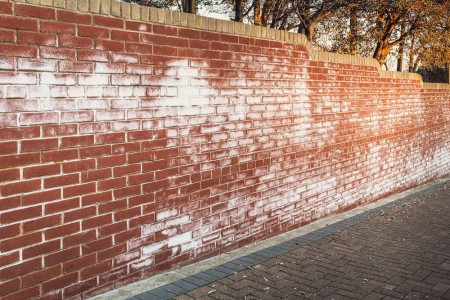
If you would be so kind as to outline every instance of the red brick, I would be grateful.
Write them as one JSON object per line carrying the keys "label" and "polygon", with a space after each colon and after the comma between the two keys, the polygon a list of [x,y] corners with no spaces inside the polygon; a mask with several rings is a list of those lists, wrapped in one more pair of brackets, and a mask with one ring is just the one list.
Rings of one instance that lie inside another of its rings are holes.
{"label": "red brick", "polygon": [[144,32],[152,32],[152,25],[148,23],[141,22],[128,20],[126,22],[126,29],[129,30]]}
{"label": "red brick", "polygon": [[140,164],[132,164],[134,165],[129,165],[117,167],[114,168],[114,177],[118,177],[126,175],[128,175],[140,172],[141,171],[141,167]]}
{"label": "red brick", "polygon": [[101,27],[94,26],[78,25],[78,35],[82,37],[86,37],[103,38],[109,38],[110,33],[110,29]]}
{"label": "red brick", "polygon": [[127,54],[136,53],[153,53],[153,45],[142,44],[138,43],[127,43],[126,46],[126,52],[130,52]]}
{"label": "red brick", "polygon": [[60,189],[57,189],[53,190],[48,190],[34,193],[25,195],[22,196],[22,204],[25,205],[29,205],[40,204],[42,203],[60,199],[61,197],[61,191]]}
{"label": "red brick", "polygon": [[108,178],[112,176],[112,170],[110,169],[100,169],[98,170],[94,170],[86,172],[84,172],[81,174],[82,182],[86,182],[99,181],[97,180]]}
{"label": "red brick", "polygon": [[33,286],[42,282],[58,277],[62,274],[61,271],[61,266],[59,265],[55,265],[55,266],[46,268],[30,274],[27,274],[22,277],[23,285],[24,287]]}
{"label": "red brick", "polygon": [[78,60],[83,61],[91,61],[108,62],[109,60],[109,53],[104,51],[94,50],[89,50],[79,49],[78,52]]}
{"label": "red brick", "polygon": [[94,113],[91,111],[70,111],[66,112],[61,112],[61,122],[65,123],[70,122],[79,122],[77,123],[93,121],[94,119]]}
{"label": "red brick", "polygon": [[127,252],[127,245],[125,244],[121,244],[105,250],[98,252],[98,260],[101,261],[112,258],[119,255]]}
{"label": "red brick", "polygon": [[38,21],[35,19],[18,17],[5,15],[0,15],[0,25],[1,23],[3,28],[11,28],[24,30],[37,31],[38,29]]}
{"label": "red brick", "polygon": [[86,184],[76,185],[64,188],[63,191],[64,198],[67,198],[92,193],[96,191],[95,183],[88,183]]}
{"label": "red brick", "polygon": [[53,8],[49,8],[40,6],[23,4],[17,3],[16,6],[16,14],[22,16],[33,17],[41,19],[54,20],[56,17],[56,10]]}
{"label": "red brick", "polygon": [[59,240],[55,240],[55,241],[46,242],[44,243],[23,249],[23,258],[26,259],[32,258],[37,256],[41,256],[61,249],[61,244]]}
{"label": "red brick", "polygon": [[0,13],[3,14],[13,14],[13,7],[11,2],[0,2]]}
{"label": "red brick", "polygon": [[[189,45],[189,41],[188,39],[180,38],[167,37],[163,36],[159,36],[155,35],[157,36],[153,36],[151,41],[148,41],[153,43],[156,45],[164,45],[176,47],[188,47]],[[147,41],[143,41],[146,42],[148,42]]]}
{"label": "red brick", "polygon": [[19,256],[19,251],[14,251],[16,252],[11,252],[7,254],[0,254],[0,267],[1,267],[12,264],[18,262],[19,262],[20,257]]}
{"label": "red brick", "polygon": [[28,138],[39,137],[40,135],[40,128],[38,127],[26,127],[22,128],[0,128],[0,140],[7,140],[24,139]]}
{"label": "red brick", "polygon": [[129,200],[129,206],[131,207],[154,202],[154,194],[143,194],[145,195],[140,195],[135,197],[131,197]]}
{"label": "red brick", "polygon": [[56,162],[60,161],[77,159],[79,156],[78,150],[76,149],[62,149],[64,150],[59,150],[43,152],[42,155],[42,162]]}
{"label": "red brick", "polygon": [[42,207],[40,206],[36,206],[34,207],[24,208],[20,209],[16,209],[13,211],[5,212],[1,214],[1,222],[2,224],[6,224],[24,220],[37,217],[42,215]]}
{"label": "red brick", "polygon": [[56,35],[54,34],[42,33],[31,32],[27,32],[19,31],[18,34],[18,43],[21,44],[41,45],[50,46],[55,46],[56,44]]}
{"label": "red brick", "polygon": [[61,138],[61,147],[73,147],[86,146],[93,145],[94,143],[94,135],[83,135],[81,136],[65,137]]}
{"label": "red brick", "polygon": [[44,257],[44,262],[46,269],[50,266],[56,265],[70,260],[76,258],[80,256],[80,247],[75,247],[71,248],[67,247],[64,244],[63,250],[52,254],[50,254]]}
{"label": "red brick", "polygon": [[156,34],[158,34],[170,36],[177,36],[177,29],[178,28],[174,27],[163,25],[154,24],[153,27],[153,32]]}
{"label": "red brick", "polygon": [[45,207],[45,214],[51,214],[70,210],[81,207],[80,206],[80,199],[78,198],[71,198],[73,199],[62,200],[52,203],[46,204]]}
{"label": "red brick", "polygon": [[[80,48],[92,48],[93,46],[93,39],[91,38],[73,36],[61,35],[59,37],[59,44],[61,47]],[[73,62],[69,62],[73,64],[75,63]]]}
{"label": "red brick", "polygon": [[44,188],[51,188],[76,184],[80,182],[79,174],[69,174],[65,175],[55,176],[48,178],[47,177],[44,181]]}
{"label": "red brick", "polygon": [[[21,287],[21,282],[19,278],[15,278],[13,279],[8,281],[2,282],[0,282],[0,296],[2,296],[18,291]],[[1,6],[1,2],[0,4]]]}
{"label": "red brick", "polygon": [[5,296],[2,300],[7,300],[26,299],[31,299],[36,297],[40,295],[40,290],[39,286],[33,286],[33,287],[22,289],[18,292]]}
{"label": "red brick", "polygon": [[18,59],[18,69],[21,70],[42,71],[56,71],[57,62],[56,60],[44,59],[37,59],[22,58]]}
{"label": "red brick", "polygon": [[46,139],[26,140],[21,142],[21,152],[34,152],[44,150],[49,150],[58,148],[58,139],[54,138],[52,139]]}
{"label": "red brick", "polygon": [[71,274],[64,275],[52,280],[42,283],[42,292],[45,294],[54,291],[58,290],[71,285],[77,282],[78,280],[78,273],[69,273]]}
{"label": "red brick", "polygon": [[96,232],[95,230],[91,230],[89,231],[83,232],[75,234],[73,234],[64,238],[63,239],[63,246],[65,249],[69,247],[81,244],[86,243],[95,239],[96,237]]}
{"label": "red brick", "polygon": [[[64,236],[73,234],[80,231],[80,223],[70,223],[72,224],[67,224],[59,226],[55,228],[47,229],[44,234],[45,234],[45,240],[49,240],[62,237]],[[70,220],[69,220],[65,222],[70,222]]]}
{"label": "red brick", "polygon": [[114,221],[116,222],[128,219],[132,219],[133,218],[141,215],[142,214],[141,209],[141,207],[135,207],[119,211],[114,213]]}
{"label": "red brick", "polygon": [[82,223],[82,229],[85,230],[100,227],[107,225],[112,223],[112,214],[107,214],[105,215],[97,216],[92,218],[83,220]]}
{"label": "red brick", "polygon": [[184,28],[180,28],[178,29],[179,33],[179,36],[182,37],[193,39],[200,39],[200,31],[194,29]]}
{"label": "red brick", "polygon": [[39,48],[40,52],[39,52],[42,58],[64,59],[70,60],[74,61],[76,56],[76,50],[74,49],[63,48],[49,47],[44,47],[42,46]]}
{"label": "red brick", "polygon": [[77,133],[77,125],[75,124],[70,124],[66,125],[49,125],[43,126],[43,130],[42,128],[44,138],[45,137],[50,137],[68,135],[72,135]]}
{"label": "red brick", "polygon": [[87,206],[102,203],[112,201],[112,192],[110,191],[107,192],[99,193],[92,194],[94,195],[83,196],[82,199],[82,206]]}
{"label": "red brick", "polygon": [[5,56],[29,57],[33,58],[37,57],[37,47],[33,45],[28,45],[6,44],[2,44],[2,47],[0,47],[0,55]]}
{"label": "red brick", "polygon": [[[115,235],[115,242],[117,243],[124,242],[137,238],[141,236],[141,228],[135,228],[124,232],[118,233],[120,234]],[[146,224],[148,223],[144,223],[142,224]]]}
{"label": "red brick", "polygon": [[98,229],[99,233],[99,236],[109,236],[126,230],[127,228],[127,222],[125,221],[121,222],[119,222],[107,225],[102,227]]}
{"label": "red brick", "polygon": [[83,255],[89,254],[90,253],[97,252],[104,249],[112,247],[113,244],[112,237],[107,237],[105,238],[98,239],[91,241],[93,242],[86,243],[82,245],[82,249]]}
{"label": "red brick", "polygon": [[113,29],[111,32],[111,38],[114,40],[119,40],[129,42],[139,42],[139,33],[132,32],[128,31],[120,30]]}
{"label": "red brick", "polygon": [[97,285],[97,278],[94,278],[74,284],[64,289],[64,295],[67,297],[72,297],[82,293],[86,291],[91,290]]}
{"label": "red brick", "polygon": [[60,215],[55,215],[51,216],[48,216],[30,221],[25,222],[23,225],[23,231],[26,232],[30,232],[38,230],[49,227],[53,227],[61,224],[62,216]]}
{"label": "red brick", "polygon": [[137,54],[119,53],[112,53],[111,56],[111,61],[114,62],[133,63],[138,63],[139,61],[139,57]]}
{"label": "red brick", "polygon": [[111,167],[120,165],[124,165],[126,162],[126,155],[117,155],[113,156],[101,157],[97,159],[97,167],[100,168]]}
{"label": "red brick", "polygon": [[125,134],[123,133],[109,133],[105,134],[97,134],[96,137],[96,143],[99,144],[109,144],[120,143],[125,142]]}
{"label": "red brick", "polygon": [[[20,121],[21,125],[38,125],[48,123],[54,123],[58,122],[59,118],[59,117],[58,113],[54,112],[34,112],[32,113],[21,113],[20,117]],[[50,140],[47,141],[50,143]]]}
{"label": "red brick", "polygon": [[2,196],[10,196],[10,195],[26,193],[34,191],[41,189],[41,182],[40,179],[25,181],[11,183],[1,186],[1,192]]}
{"label": "red brick", "polygon": [[95,167],[95,160],[93,159],[86,159],[82,160],[78,160],[73,162],[67,162],[63,164],[63,172],[66,173],[85,171],[96,168]]}
{"label": "red brick", "polygon": [[0,239],[4,239],[8,238],[15,237],[19,236],[21,231],[20,226],[20,224],[14,224],[12,225],[7,226],[3,225],[4,226],[0,227]]}
{"label": "red brick", "polygon": [[76,26],[77,25],[68,23],[53,21],[41,21],[40,24],[40,28],[42,32],[47,32],[63,34],[75,35],[76,33]]}
{"label": "red brick", "polygon": [[111,155],[111,146],[109,145],[103,145],[105,146],[101,146],[87,147],[80,150],[80,154],[82,158],[86,158],[100,156],[107,155]]}
{"label": "red brick", "polygon": [[125,43],[120,41],[100,40],[95,40],[95,49],[109,51],[119,52],[123,52],[125,48]]}
{"label": "red brick", "polygon": [[96,214],[96,207],[92,206],[91,207],[87,207],[71,211],[64,214],[64,218],[65,222],[69,222],[79,220],[92,216]]}
{"label": "red brick", "polygon": [[69,273],[78,271],[86,267],[86,266],[95,264],[97,260],[96,257],[96,253],[92,253],[92,254],[82,256],[66,262],[63,265],[63,273]]}
{"label": "red brick", "polygon": [[111,28],[123,28],[124,26],[124,20],[119,18],[103,16],[97,15],[98,16],[94,16],[94,25],[96,25]]}
{"label": "red brick", "polygon": [[121,188],[126,186],[126,178],[122,177],[123,178],[116,178],[99,181],[97,185],[99,191],[103,191],[105,190]]}
{"label": "red brick", "polygon": [[23,171],[23,176],[25,179],[44,176],[53,175],[59,174],[61,171],[61,165],[59,164],[53,164],[49,165],[42,165],[24,168]]}
{"label": "red brick", "polygon": [[0,42],[14,42],[15,36],[15,31],[13,30],[0,29]]}
{"label": "red brick", "polygon": [[92,24],[92,16],[91,14],[87,14],[63,10],[58,10],[57,14],[58,20],[67,22],[71,23],[86,24]]}
{"label": "red brick", "polygon": [[[98,207],[98,212],[101,214],[119,210],[126,209],[127,206],[126,199],[120,199],[122,200],[117,200],[105,202],[101,203]],[[115,193],[118,190],[114,190],[114,195]]]}
{"label": "red brick", "polygon": [[177,56],[178,56],[178,49],[174,47],[154,45],[153,48],[153,53],[156,55]]}
{"label": "red brick", "polygon": [[93,70],[93,64],[91,63],[74,62],[64,61],[60,61],[59,64],[59,71],[63,72],[76,73],[91,73]]}
{"label": "red brick", "polygon": [[0,170],[0,183],[17,180],[21,179],[20,178],[20,173],[19,169],[8,169],[4,170]]}
{"label": "red brick", "polygon": [[6,210],[10,209],[15,208],[21,205],[21,197],[19,196],[13,196],[15,197],[11,197],[5,198],[7,197],[2,197],[0,200],[0,211]]}
{"label": "red brick", "polygon": [[103,273],[112,268],[112,264],[111,260],[107,260],[99,263],[98,264],[89,266],[83,269],[80,273],[81,280],[82,280],[96,276]]}
{"label": "red brick", "polygon": [[3,239],[0,243],[0,251],[4,252],[9,251],[16,249],[17,249],[33,244],[40,243],[42,240],[42,235],[39,231],[35,233],[29,234],[4,240]]}

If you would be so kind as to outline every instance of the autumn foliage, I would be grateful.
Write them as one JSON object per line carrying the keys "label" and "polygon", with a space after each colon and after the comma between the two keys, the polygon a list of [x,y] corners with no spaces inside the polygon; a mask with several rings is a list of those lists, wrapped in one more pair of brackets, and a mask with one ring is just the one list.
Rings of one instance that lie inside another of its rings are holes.
{"label": "autumn foliage", "polygon": [[324,50],[342,53],[356,54],[377,59],[387,69],[396,69],[400,71],[416,71],[419,66],[434,67],[443,66],[450,61],[450,0],[401,0],[397,1],[387,0],[223,0],[125,0],[134,3],[168,9],[176,9],[187,12],[196,12],[196,8],[201,8],[205,11],[221,13],[229,16],[231,20],[267,27],[303,33],[316,47]]}

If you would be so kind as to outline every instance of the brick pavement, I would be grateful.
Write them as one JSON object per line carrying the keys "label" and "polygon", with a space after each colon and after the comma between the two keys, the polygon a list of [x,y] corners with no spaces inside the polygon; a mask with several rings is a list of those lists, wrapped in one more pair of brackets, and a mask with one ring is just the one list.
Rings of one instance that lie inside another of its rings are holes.
{"label": "brick pavement", "polygon": [[[316,232],[276,247],[240,259],[172,284],[134,296],[134,299],[244,299],[248,300],[259,299],[450,299],[450,182],[446,182],[426,191],[369,212],[340,222],[333,227],[321,229]],[[181,291],[193,288],[188,292],[179,296]],[[241,271],[234,272],[233,267]],[[224,273],[233,274],[225,277]]]}

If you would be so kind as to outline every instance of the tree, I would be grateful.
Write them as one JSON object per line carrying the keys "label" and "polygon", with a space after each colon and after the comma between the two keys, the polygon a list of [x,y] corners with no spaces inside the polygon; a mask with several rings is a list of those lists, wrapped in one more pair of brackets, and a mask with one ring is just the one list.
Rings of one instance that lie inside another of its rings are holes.
{"label": "tree", "polygon": [[[402,65],[408,56],[410,69],[416,69],[419,61],[423,63],[429,58],[441,57],[441,62],[448,58],[448,31],[448,25],[450,0],[436,0],[432,1],[422,0],[362,0],[358,1],[348,1],[347,5],[342,5],[328,17],[318,22],[319,38],[316,44],[326,50],[344,53],[357,54],[374,57],[383,65],[386,65],[388,56],[393,55],[398,59],[397,65],[399,70],[403,69]],[[430,49],[438,50],[439,54],[435,56]]]}

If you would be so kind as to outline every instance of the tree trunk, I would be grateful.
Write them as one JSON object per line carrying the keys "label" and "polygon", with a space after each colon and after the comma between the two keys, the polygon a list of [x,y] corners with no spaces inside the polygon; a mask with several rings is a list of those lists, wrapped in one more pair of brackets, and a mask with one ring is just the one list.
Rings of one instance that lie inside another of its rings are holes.
{"label": "tree trunk", "polygon": [[280,9],[282,5],[282,0],[277,0],[277,1],[273,8],[272,17],[272,21],[270,27],[271,28],[279,28],[278,24],[280,20],[279,19],[279,15]]}
{"label": "tree trunk", "polygon": [[235,17],[234,21],[239,22],[243,22],[243,18],[245,2],[244,0],[235,0]]}
{"label": "tree trunk", "polygon": [[389,40],[385,40],[378,42],[376,46],[373,58],[377,59],[380,64],[383,65],[386,61],[388,55],[389,55],[391,48],[391,47],[389,44]]}
{"label": "tree trunk", "polygon": [[298,31],[296,32],[303,34],[307,37],[307,40],[311,42],[315,41],[315,31],[316,23],[318,23],[305,18],[304,23],[301,23],[298,28]]}
{"label": "tree trunk", "polygon": [[[405,45],[405,41],[403,40],[399,45],[398,55],[397,64],[397,71],[402,72],[403,70],[404,52]],[[401,35],[404,35],[405,33],[405,28],[403,24],[401,24]]]}
{"label": "tree trunk", "polygon": [[266,0],[264,3],[262,10],[261,19],[262,17],[261,24],[263,27],[267,27],[270,14],[273,9],[275,0]]}
{"label": "tree trunk", "polygon": [[350,54],[354,55],[358,55],[357,44],[358,44],[357,39],[357,26],[358,28],[357,20],[358,22],[357,13],[357,9],[353,7],[350,11],[350,22],[349,41],[349,50]]}
{"label": "tree trunk", "polygon": [[190,13],[196,14],[196,0],[185,0],[184,3],[183,8],[183,12]]}
{"label": "tree trunk", "polygon": [[409,66],[408,71],[410,72],[414,72],[414,60],[415,52],[414,48],[415,38],[413,37],[411,41],[411,46],[409,52]]}
{"label": "tree trunk", "polygon": [[262,25],[261,14],[261,0],[253,0],[255,1],[254,12],[254,25],[260,26]]}

